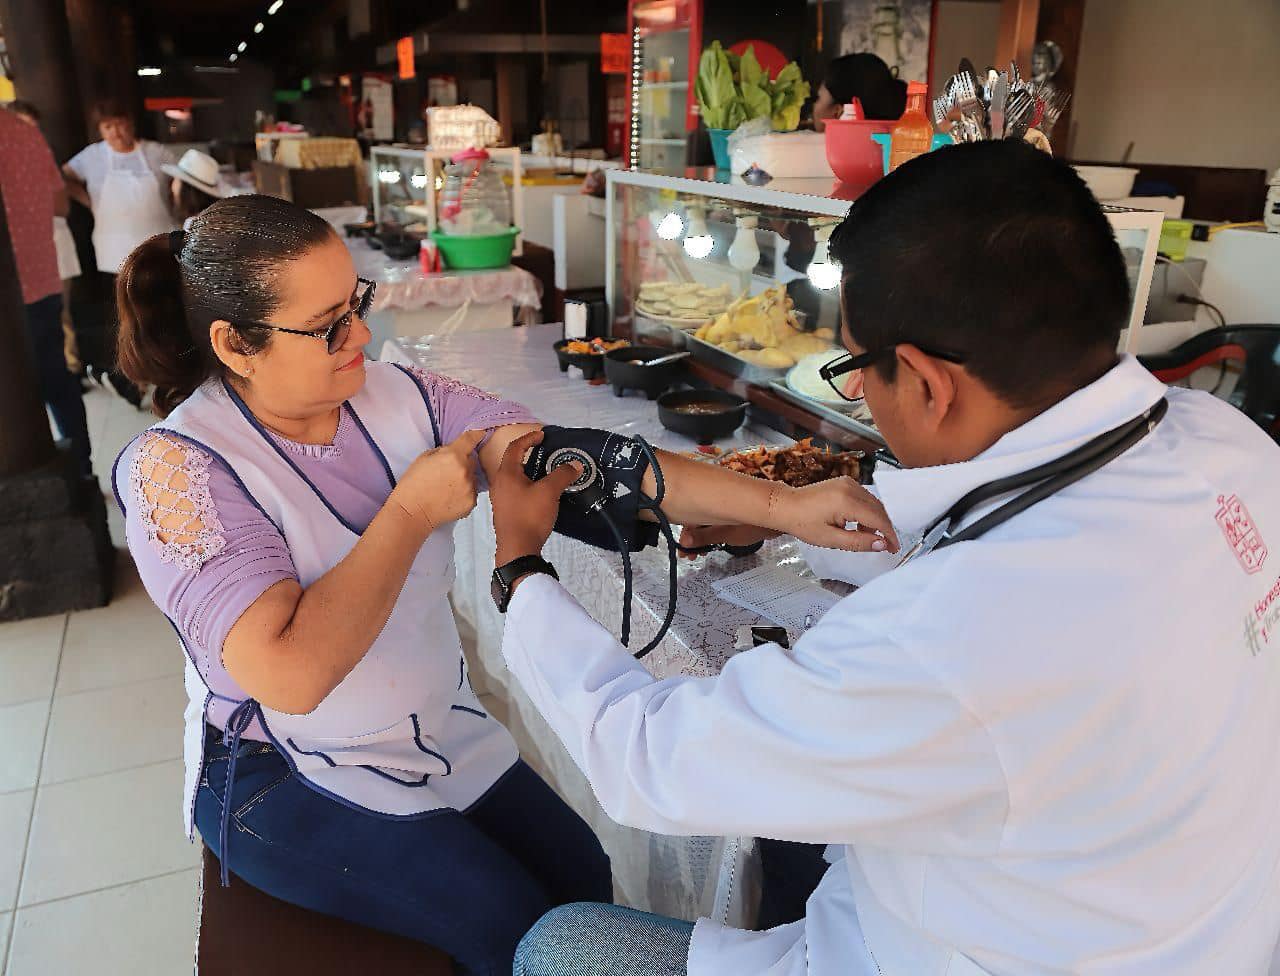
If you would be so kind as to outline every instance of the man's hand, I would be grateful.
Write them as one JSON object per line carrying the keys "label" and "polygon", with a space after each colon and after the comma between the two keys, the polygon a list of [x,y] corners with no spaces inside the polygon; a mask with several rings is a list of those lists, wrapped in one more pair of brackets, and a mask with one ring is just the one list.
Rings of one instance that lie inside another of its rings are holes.
{"label": "man's hand", "polygon": [[[822,547],[852,551],[899,551],[899,540],[881,501],[851,478],[841,477],[800,488],[777,485],[778,491],[770,502],[771,525],[810,544]],[[856,523],[856,529],[846,529],[847,523]]]}
{"label": "man's hand", "polygon": [[582,474],[582,467],[575,462],[557,468],[541,480],[533,482],[525,475],[523,465],[526,454],[543,439],[544,433],[538,429],[513,440],[505,451],[497,474],[491,481],[489,491],[493,511],[497,545],[495,565],[500,566],[518,557],[540,553],[555,524],[561,493]]}

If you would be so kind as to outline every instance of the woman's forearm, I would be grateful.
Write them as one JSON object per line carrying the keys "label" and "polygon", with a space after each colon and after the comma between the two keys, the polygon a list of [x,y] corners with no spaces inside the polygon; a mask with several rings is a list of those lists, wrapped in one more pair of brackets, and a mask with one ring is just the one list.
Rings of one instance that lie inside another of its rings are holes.
{"label": "woman's forearm", "polygon": [[[783,484],[750,477],[723,467],[659,450],[657,454],[665,484],[665,493],[661,508],[673,522],[691,525],[747,525],[776,530],[786,529],[777,510],[780,499],[792,489]],[[651,470],[645,472],[643,486],[646,494],[653,498],[656,490],[656,478]]]}
{"label": "woman's forearm", "polygon": [[224,642],[223,659],[229,673],[245,690],[263,704],[280,711],[299,714],[313,710],[362,659],[384,627],[398,599],[411,566],[429,534],[428,527],[398,505],[394,496],[377,514],[348,555],[304,590],[295,582],[277,584],[261,596],[238,621]]}

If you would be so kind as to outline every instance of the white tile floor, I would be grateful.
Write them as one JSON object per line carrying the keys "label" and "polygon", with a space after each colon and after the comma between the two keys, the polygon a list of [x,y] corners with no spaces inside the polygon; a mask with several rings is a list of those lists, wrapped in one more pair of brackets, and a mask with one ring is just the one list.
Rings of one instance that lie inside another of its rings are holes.
{"label": "white tile floor", "polygon": [[[172,976],[193,971],[199,849],[185,841],[181,821],[182,660],[170,627],[149,600],[125,551],[120,552],[115,599],[108,608],[0,625],[0,973],[4,976],[54,976],[82,972],[103,976]],[[95,463],[107,492],[109,465],[123,445],[153,418],[96,389],[86,396]],[[111,526],[118,549],[123,549],[120,518],[111,504]]]}

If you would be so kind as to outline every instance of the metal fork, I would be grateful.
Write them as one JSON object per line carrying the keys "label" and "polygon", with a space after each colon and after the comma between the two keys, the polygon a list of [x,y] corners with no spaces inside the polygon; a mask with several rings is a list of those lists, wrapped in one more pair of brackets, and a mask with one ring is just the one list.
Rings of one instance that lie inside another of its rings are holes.
{"label": "metal fork", "polygon": [[1010,95],[1005,112],[1005,120],[1004,135],[1008,138],[1022,139],[1026,133],[1036,106],[1036,100],[1028,90],[1021,88]]}

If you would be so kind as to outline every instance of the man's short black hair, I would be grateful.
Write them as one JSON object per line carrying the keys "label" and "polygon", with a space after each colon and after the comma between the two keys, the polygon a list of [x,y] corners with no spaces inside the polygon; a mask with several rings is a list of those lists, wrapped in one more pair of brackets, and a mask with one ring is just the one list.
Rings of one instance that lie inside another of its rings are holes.
{"label": "man's short black hair", "polygon": [[[1128,322],[1131,300],[1124,259],[1110,224],[1091,193],[1072,168],[1021,141],[1001,140],[946,147],[908,162],[863,193],[830,239],[830,254],[843,268],[842,308],[851,336],[864,350],[875,351],[902,342],[965,356],[965,368],[999,397],[1016,408],[1048,404],[1092,381],[1113,364],[1120,331]],[[886,355],[876,366],[892,381],[896,360]]]}

